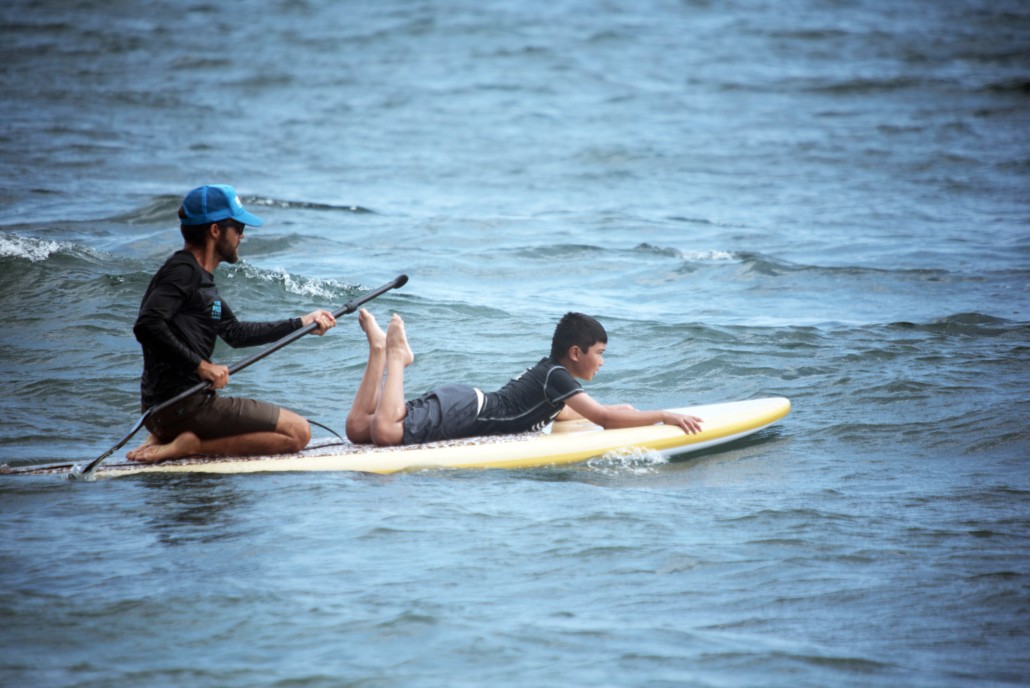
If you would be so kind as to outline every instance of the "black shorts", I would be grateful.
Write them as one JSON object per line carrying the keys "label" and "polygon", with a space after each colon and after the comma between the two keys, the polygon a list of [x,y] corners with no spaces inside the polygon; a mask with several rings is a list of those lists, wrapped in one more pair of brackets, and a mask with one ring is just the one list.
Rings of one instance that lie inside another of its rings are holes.
{"label": "black shorts", "polygon": [[146,427],[163,443],[169,442],[183,432],[190,431],[203,440],[260,432],[275,432],[281,408],[272,404],[247,398],[222,397],[212,393],[201,393],[150,416],[145,421]]}
{"label": "black shorts", "polygon": [[407,445],[467,437],[473,434],[474,425],[480,409],[480,396],[476,389],[467,385],[449,383],[406,403],[406,415],[403,421],[403,444]]}

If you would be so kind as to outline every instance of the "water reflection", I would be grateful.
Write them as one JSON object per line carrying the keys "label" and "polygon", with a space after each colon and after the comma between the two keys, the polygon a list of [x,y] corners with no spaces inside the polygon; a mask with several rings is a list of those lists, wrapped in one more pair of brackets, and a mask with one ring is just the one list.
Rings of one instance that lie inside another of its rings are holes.
{"label": "water reflection", "polygon": [[240,518],[241,509],[250,505],[250,497],[239,490],[235,480],[219,476],[199,474],[169,475],[145,474],[135,478],[146,490],[142,494],[146,516],[145,523],[155,532],[162,543],[170,545],[181,545],[189,543],[207,543],[239,537],[242,522]]}

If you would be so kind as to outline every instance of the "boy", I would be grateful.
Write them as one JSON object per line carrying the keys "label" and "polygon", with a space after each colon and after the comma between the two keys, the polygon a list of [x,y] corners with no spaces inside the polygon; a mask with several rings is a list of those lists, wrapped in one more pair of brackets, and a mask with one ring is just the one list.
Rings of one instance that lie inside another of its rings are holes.
{"label": "boy", "polygon": [[579,313],[567,313],[557,325],[552,341],[551,354],[497,391],[487,394],[466,384],[447,384],[411,401],[404,401],[403,370],[414,361],[400,316],[394,314],[385,334],[369,312],[361,308],[358,321],[369,341],[369,361],[346,421],[346,433],[351,443],[383,446],[403,445],[466,437],[540,430],[554,420],[586,419],[605,428],[635,427],[663,423],[678,426],[688,433],[700,432],[701,418],[662,411],[639,411],[628,405],[604,406],[592,399],[574,378],[590,381],[602,365],[607,342],[606,331],[596,319]]}

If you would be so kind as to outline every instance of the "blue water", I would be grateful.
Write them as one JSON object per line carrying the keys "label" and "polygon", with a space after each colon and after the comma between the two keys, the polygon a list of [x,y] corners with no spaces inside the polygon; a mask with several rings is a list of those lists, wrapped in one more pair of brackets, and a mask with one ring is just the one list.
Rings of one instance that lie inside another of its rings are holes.
{"label": "blue water", "polygon": [[[521,471],[208,477],[149,476],[77,484],[52,476],[0,476],[0,686],[993,686],[1030,684],[1030,396],[1030,7],[1018,0],[897,3],[874,0],[564,2],[496,1],[149,3],[9,1],[0,12],[0,460],[18,466],[96,458],[137,421],[140,354],[130,328],[149,277],[180,242],[174,213],[184,192],[200,183],[231,182],[267,225],[247,232],[241,265],[220,267],[215,278],[236,312],[255,321],[334,307],[405,272],[410,284],[373,302],[380,319],[402,312],[417,357],[406,378],[412,395],[444,380],[498,386],[547,351],[554,323],[567,309],[593,313],[609,328],[609,356],[588,390],[596,399],[652,408],[787,395],[794,410],[781,424],[726,449],[664,461],[646,455]],[[351,316],[325,338],[304,339],[233,377],[231,392],[274,401],[338,429],[365,362],[365,339]],[[215,359],[230,363],[252,352],[223,348]]]}

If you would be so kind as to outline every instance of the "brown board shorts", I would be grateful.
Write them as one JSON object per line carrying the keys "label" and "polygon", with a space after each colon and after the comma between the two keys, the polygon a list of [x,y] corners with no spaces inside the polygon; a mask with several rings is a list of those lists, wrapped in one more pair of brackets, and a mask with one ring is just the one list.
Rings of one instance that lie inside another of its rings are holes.
{"label": "brown board shorts", "polygon": [[144,423],[148,429],[162,443],[170,442],[183,432],[190,431],[203,440],[260,432],[275,432],[281,408],[266,402],[246,398],[224,397],[209,392],[195,395],[181,402],[148,417]]}

